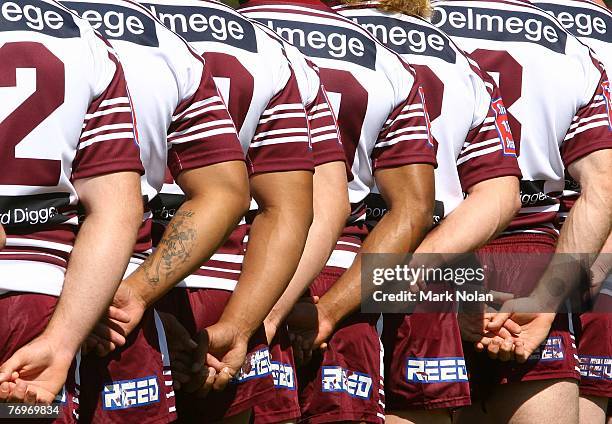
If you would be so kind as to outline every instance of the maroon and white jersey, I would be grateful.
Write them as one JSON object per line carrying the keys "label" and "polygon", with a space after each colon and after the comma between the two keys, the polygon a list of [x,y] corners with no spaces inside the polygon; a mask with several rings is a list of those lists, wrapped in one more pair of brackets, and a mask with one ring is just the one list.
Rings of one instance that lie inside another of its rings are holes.
{"label": "maroon and white jersey", "polygon": [[[167,165],[174,178],[183,171],[230,160],[243,160],[242,152],[233,123],[203,59],[189,47],[183,39],[162,25],[148,10],[133,2],[124,0],[84,1],[72,0],[61,3],[85,19],[111,43],[121,59],[134,107],[138,112],[137,123],[141,152],[141,159],[145,169],[142,179],[142,191],[147,203],[156,196],[162,187]],[[135,252],[142,252],[151,248],[151,212],[147,210]]]}
{"label": "maroon and white jersey", "polygon": [[320,70],[314,63],[305,56],[299,50],[266,26],[253,21],[263,29],[272,37],[276,39],[282,44],[286,55],[294,71],[304,106],[307,113],[310,137],[312,147],[315,166],[336,161],[346,162],[338,126],[330,104],[328,94],[321,82],[319,74]]}
{"label": "maroon and white jersey", "polygon": [[[148,8],[164,25],[184,38],[205,60],[227,105],[231,116],[237,128],[250,175],[261,173],[303,170],[313,170],[314,163],[308,128],[308,122],[295,74],[286,56],[282,44],[258,25],[241,15],[230,7],[218,2],[193,0],[151,0],[140,4]],[[251,211],[234,231],[224,245],[193,275],[182,282],[180,286],[233,290],[239,276],[248,238],[249,223],[257,210],[257,205],[252,201]],[[181,193],[174,184],[166,184],[162,189],[162,194],[155,202],[154,215],[162,224],[165,218],[170,218],[182,201]]]}
{"label": "maroon and white jersey", "polygon": [[[378,9],[379,1],[336,7],[338,13],[360,24],[386,46],[399,54],[419,70],[427,99],[427,105],[433,135],[438,142],[437,160],[439,165],[435,172],[436,180],[436,206],[433,222],[438,222],[454,210],[463,200],[469,188],[482,181],[503,176],[520,176],[513,139],[510,131],[505,108],[497,87],[447,36],[430,23],[421,18],[404,14],[386,12]],[[372,205],[368,204],[368,211],[382,211],[385,205],[375,201]]]}
{"label": "maroon and white jersey", "polygon": [[133,125],[132,112],[122,69],[112,48],[95,33],[91,26],[55,2],[46,0],[16,0],[3,3],[0,9],[0,77],[2,81],[2,100],[0,104],[0,138],[2,142],[0,189],[0,221],[7,232],[7,247],[0,252],[0,291],[17,291],[59,295],[63,284],[65,270],[78,228],[77,204],[79,199],[72,183],[76,180],[121,171],[143,171]]}
{"label": "maroon and white jersey", "polygon": [[513,135],[519,147],[519,163],[523,177],[521,184],[522,209],[506,232],[542,232],[557,236],[555,224],[559,210],[559,198],[563,190],[565,169],[574,161],[594,151],[612,147],[612,135],[608,110],[609,102],[609,83],[601,65],[591,54],[588,48],[565,30],[553,17],[527,2],[510,0],[468,1],[436,1],[432,22],[446,33],[498,82],[506,106]]}
{"label": "maroon and white jersey", "polygon": [[[612,68],[612,14],[607,8],[586,0],[547,0],[543,1],[532,1],[533,4],[554,15],[567,31],[571,33],[592,49],[608,71]],[[563,223],[580,192],[580,184],[566,173],[566,180],[559,215],[559,224]]]}
{"label": "maroon and white jersey", "polygon": [[422,89],[416,81],[415,71],[397,55],[380,44],[365,30],[353,22],[341,16],[319,1],[311,0],[299,0],[290,2],[262,1],[249,1],[243,4],[241,12],[269,27],[296,47],[320,68],[321,81],[328,93],[338,124],[342,141],[353,178],[349,185],[349,196],[352,206],[352,214],[347,227],[327,265],[346,268],[350,266],[366,232],[363,222],[365,218],[365,199],[375,186],[373,174],[376,169],[419,163],[435,164],[435,142],[431,136]]}

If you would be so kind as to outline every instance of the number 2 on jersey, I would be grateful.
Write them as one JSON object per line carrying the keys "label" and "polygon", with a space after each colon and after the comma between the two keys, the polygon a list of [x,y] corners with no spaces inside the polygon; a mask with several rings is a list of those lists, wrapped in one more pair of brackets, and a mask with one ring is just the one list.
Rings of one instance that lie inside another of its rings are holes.
{"label": "number 2 on jersey", "polygon": [[[61,168],[61,160],[20,158],[15,154],[19,144],[64,102],[65,79],[64,64],[42,44],[33,42],[9,42],[0,47],[0,91],[7,93],[5,99],[12,99],[13,101],[4,100],[0,106],[0,117],[5,117],[0,123],[0,156],[2,160],[2,171],[0,175],[0,184],[9,185],[54,186],[58,184]],[[28,84],[28,75],[32,75],[32,69],[35,76],[33,83]],[[13,111],[8,111],[2,109],[13,106]],[[51,139],[47,143],[57,142]]]}

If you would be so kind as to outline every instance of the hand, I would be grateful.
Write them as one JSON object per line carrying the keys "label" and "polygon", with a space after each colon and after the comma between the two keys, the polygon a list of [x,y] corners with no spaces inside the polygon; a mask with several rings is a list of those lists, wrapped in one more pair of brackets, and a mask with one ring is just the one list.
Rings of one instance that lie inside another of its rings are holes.
{"label": "hand", "polygon": [[[519,326],[521,330],[514,341],[514,351],[513,355],[519,363],[523,363],[527,361],[531,355],[542,343],[547,337],[556,315],[555,313],[533,312],[543,310],[542,305],[533,297],[528,297],[524,298],[514,299],[505,303],[500,310],[487,325],[488,330],[494,332],[499,332],[509,319]],[[487,348],[490,354],[495,355],[496,346],[488,346]]]}
{"label": "hand", "polygon": [[591,267],[590,272],[590,284],[589,289],[590,299],[595,299],[599,293],[601,289],[604,282],[610,273],[610,264],[606,263],[606,260],[610,261],[611,254],[607,253],[602,253],[594,262]]}
{"label": "hand", "polygon": [[0,366],[0,401],[3,397],[9,402],[22,402],[46,404],[51,404],[64,385],[74,354],[64,352],[61,346],[56,342],[48,337],[41,335],[14,353],[5,363]]}
{"label": "hand", "polygon": [[179,390],[183,389],[188,392],[192,392],[198,389],[209,375],[204,371],[208,369],[202,366],[196,367],[195,364],[205,365],[205,357],[198,362],[198,343],[195,342],[189,333],[173,314],[158,312],[160,318],[163,324],[167,340],[172,372],[174,389]]}
{"label": "hand", "polygon": [[[239,373],[240,369],[245,365],[248,347],[248,337],[238,331],[240,330],[233,325],[221,322],[208,327],[199,335],[198,346],[198,358],[206,358],[207,371],[208,376],[207,380],[199,390],[199,395],[204,395],[211,389],[216,391],[220,391],[226,388],[232,378],[236,377]],[[211,372],[213,378],[210,378]]]}
{"label": "hand", "polygon": [[270,345],[276,334],[278,330],[278,324],[268,317],[267,316],[263,323],[266,335],[266,339],[269,346]]}
{"label": "hand", "polygon": [[287,322],[293,347],[296,363],[301,366],[309,362],[312,356],[312,352],[317,349],[323,350],[327,348],[327,342],[331,336],[335,327],[330,318],[323,308],[317,305],[318,301],[317,297],[310,299],[305,299],[297,303],[288,317]]}
{"label": "hand", "polygon": [[118,347],[124,346],[126,342],[126,338],[140,322],[146,309],[146,304],[136,293],[127,282],[129,277],[119,287],[108,310],[107,315],[96,326],[84,344],[84,349],[85,353],[95,349],[96,353],[102,357],[107,355]]}

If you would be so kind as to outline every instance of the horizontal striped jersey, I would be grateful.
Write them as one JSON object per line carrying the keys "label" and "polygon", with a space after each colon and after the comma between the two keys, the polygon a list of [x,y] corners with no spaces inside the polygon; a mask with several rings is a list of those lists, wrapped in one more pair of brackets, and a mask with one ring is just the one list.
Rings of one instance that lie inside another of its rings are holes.
{"label": "horizontal striped jersey", "polygon": [[352,213],[346,229],[327,265],[347,268],[351,264],[365,232],[365,199],[375,187],[374,172],[378,169],[420,163],[435,164],[435,141],[431,135],[424,100],[424,95],[414,70],[396,54],[379,43],[363,28],[338,14],[320,1],[310,0],[284,1],[246,1],[240,10],[245,15],[267,26],[299,49],[320,69],[321,80],[328,94],[340,131],[340,135],[352,176],[349,186],[349,196],[352,206]]}
{"label": "horizontal striped jersey", "polygon": [[[226,103],[238,131],[249,174],[303,170],[312,171],[314,166],[313,152],[309,134],[308,119],[297,78],[298,72],[294,70],[288,59],[282,43],[257,24],[247,19],[231,8],[219,2],[192,0],[150,0],[142,3],[166,26],[187,40],[194,50],[202,55]],[[248,238],[249,224],[257,209],[257,205],[252,201],[251,210],[231,235],[226,243],[198,270],[182,282],[181,286],[232,290],[239,278]],[[153,203],[154,216],[157,223],[163,226],[172,216],[183,200],[182,193],[169,178],[160,195]]]}
{"label": "horizontal striped jersey", "polygon": [[[341,6],[335,9],[342,15],[358,23],[374,35],[382,43],[402,56],[421,73],[433,135],[438,142],[436,178],[436,205],[434,223],[438,223],[463,201],[465,193],[475,184],[490,179],[505,176],[520,176],[513,139],[508,129],[507,115],[498,89],[492,80],[482,73],[475,62],[468,58],[447,36],[426,20],[410,15],[386,12],[378,9],[379,2],[371,2]],[[379,194],[369,197],[367,212],[374,214],[373,219],[377,219],[386,208]]]}
{"label": "horizontal striped jersey", "polygon": [[[554,15],[567,31],[571,33],[592,49],[608,71],[612,68],[612,14],[608,9],[597,4],[586,0],[544,0],[531,2],[536,6]],[[580,193],[580,185],[566,172],[566,180],[560,207],[559,224],[564,222],[570,210]]]}
{"label": "horizontal striped jersey", "polygon": [[[183,171],[230,160],[244,160],[235,128],[211,75],[201,56],[194,52],[183,39],[165,27],[146,9],[131,1],[122,0],[96,1],[70,0],[61,3],[84,18],[89,19],[92,26],[106,37],[120,57],[134,106],[137,111],[137,129],[139,134],[141,159],[146,172],[142,179],[142,192],[147,202],[155,197],[162,188],[167,166],[175,178]],[[151,212],[146,209],[145,218],[135,250],[138,254],[151,248]],[[116,31],[117,24],[123,25],[124,31]]]}
{"label": "horizontal striped jersey", "polygon": [[[90,25],[55,2],[48,0],[17,0],[11,3],[11,20],[6,20],[0,27],[0,64],[5,79],[0,107],[0,138],[2,142],[0,189],[0,220],[7,233],[7,247],[0,252],[0,291],[8,290],[60,295],[65,271],[78,227],[77,204],[79,199],[73,184],[75,180],[121,171],[143,171],[139,156],[139,148],[133,124],[132,112],[122,68],[113,49],[96,34]],[[48,18],[33,26],[28,11]]]}
{"label": "horizontal striped jersey", "polygon": [[612,142],[606,96],[609,91],[607,76],[600,63],[580,41],[566,31],[556,19],[530,3],[516,0],[434,1],[435,10],[432,21],[478,62],[479,66],[497,80],[508,112],[510,127],[519,148],[519,164],[523,177],[521,184],[522,208],[505,233],[528,232],[548,233],[555,237],[558,233],[555,226],[565,179],[565,169],[576,160],[594,151],[612,146]]}

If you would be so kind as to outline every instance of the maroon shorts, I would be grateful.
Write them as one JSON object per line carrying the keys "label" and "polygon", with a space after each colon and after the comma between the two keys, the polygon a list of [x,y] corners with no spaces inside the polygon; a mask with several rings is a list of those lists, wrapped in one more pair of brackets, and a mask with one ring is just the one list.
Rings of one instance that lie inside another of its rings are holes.
{"label": "maroon shorts", "polygon": [[288,332],[286,326],[281,326],[278,331],[270,346],[270,352],[272,368],[272,373],[274,381],[274,399],[261,405],[255,405],[253,412],[253,420],[254,424],[271,424],[289,421],[297,421],[300,416],[300,409],[297,388],[296,370],[293,353],[289,339]]}
{"label": "maroon shorts", "polygon": [[78,373],[76,373],[74,391],[68,386],[69,394],[78,400],[77,414],[80,422],[107,423],[117,423],[136,422],[140,424],[151,423],[167,423],[176,419],[176,407],[164,330],[161,321],[152,309],[146,312],[140,324],[129,336],[126,345],[103,358],[97,357],[94,353],[77,358]]}
{"label": "maroon shorts", "polygon": [[[342,322],[329,340],[327,349],[321,354],[315,356],[306,367],[298,369],[299,396],[302,416],[301,421],[312,423],[323,423],[345,421],[354,421],[379,424],[384,422],[384,388],[382,370],[382,346],[375,326],[380,315],[356,313]],[[327,266],[313,283],[310,289],[312,295],[321,296],[334,284],[345,270]]]}
{"label": "maroon shorts", "polygon": [[[214,422],[251,410],[256,404],[262,404],[274,398],[274,385],[271,368],[270,355],[263,326],[261,326],[250,340],[248,353],[245,362],[250,366],[242,368],[240,377],[232,383],[223,392],[211,392],[204,400],[187,393],[177,392],[177,409],[180,421],[197,423]],[[160,311],[174,314],[178,319],[193,336],[219,320],[226,305],[232,295],[231,291],[212,289],[194,289],[176,288],[165,297],[158,307]]]}
{"label": "maroon shorts", "polygon": [[595,306],[595,311],[599,309],[607,312],[592,312],[580,314],[578,318],[574,320],[576,336],[578,347],[578,353],[581,378],[580,385],[580,394],[585,395],[612,398],[612,312],[612,297],[601,293]]}
{"label": "maroon shorts", "polygon": [[[50,320],[57,302],[57,297],[38,294],[10,292],[12,293],[0,296],[0,364],[4,363],[20,348],[42,333]],[[75,423],[74,412],[75,404],[70,397],[66,395],[65,387],[55,400],[61,405],[61,413],[59,418],[55,420],[38,420],[38,422],[71,423]],[[74,363],[69,373],[66,386],[69,386],[74,377]],[[17,420],[25,424],[28,420]]]}
{"label": "maroon shorts", "polygon": [[410,315],[394,314],[384,315],[382,338],[385,352],[385,390],[387,411],[398,411],[417,408],[423,409],[453,408],[470,405],[470,392],[460,333],[455,313],[415,313]]}
{"label": "maroon shorts", "polygon": [[[481,398],[491,391],[494,386],[511,382],[570,378],[579,379],[576,345],[570,329],[571,325],[567,314],[558,314],[553,324],[548,337],[525,364],[520,364],[514,361],[504,362],[489,359],[485,352],[476,353],[471,345],[464,345],[473,396]],[[521,234],[501,237],[478,250],[478,254],[482,264],[486,268],[488,289],[525,294],[530,292],[537,283],[546,268],[547,263],[539,259],[553,255],[555,247],[555,239],[545,234]],[[524,264],[525,254],[530,254],[535,258],[533,264]],[[522,286],[517,288],[512,286],[515,281],[520,281]],[[522,255],[515,257],[513,253]],[[493,274],[495,278],[489,278]]]}

